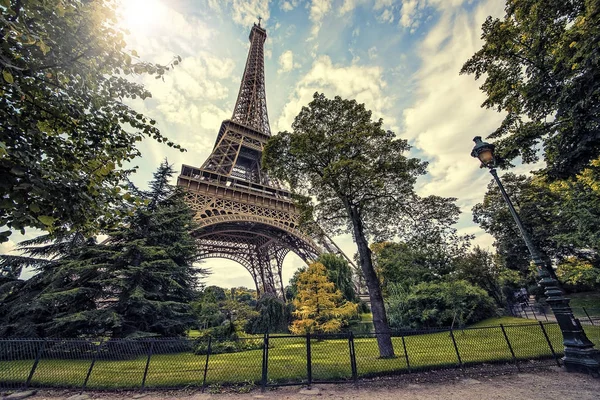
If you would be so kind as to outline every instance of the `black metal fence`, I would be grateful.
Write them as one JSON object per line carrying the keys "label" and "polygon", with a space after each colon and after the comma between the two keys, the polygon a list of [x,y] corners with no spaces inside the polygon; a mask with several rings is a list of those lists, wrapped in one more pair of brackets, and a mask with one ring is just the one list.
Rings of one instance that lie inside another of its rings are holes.
{"label": "black metal fence", "polygon": [[[548,307],[524,305],[515,305],[509,308],[510,314],[516,317],[548,322],[555,322],[556,320],[552,312]],[[581,324],[596,326],[600,326],[600,308],[578,307],[572,307],[573,314],[580,320]]]}
{"label": "black metal fence", "polygon": [[[106,389],[159,387],[166,388],[193,386],[205,388],[212,385],[259,385],[263,387],[353,381],[366,377],[411,373],[417,371],[440,369],[455,369],[463,374],[468,372],[470,366],[521,369],[533,366],[559,364],[563,349],[561,333],[556,323],[540,321],[536,323],[457,329],[404,330],[391,334],[395,358],[379,358],[376,334],[296,335],[270,335],[232,340],[214,338],[190,339],[185,338],[129,340],[0,339],[0,388],[53,387]],[[600,326],[586,326],[592,340],[600,346]]]}

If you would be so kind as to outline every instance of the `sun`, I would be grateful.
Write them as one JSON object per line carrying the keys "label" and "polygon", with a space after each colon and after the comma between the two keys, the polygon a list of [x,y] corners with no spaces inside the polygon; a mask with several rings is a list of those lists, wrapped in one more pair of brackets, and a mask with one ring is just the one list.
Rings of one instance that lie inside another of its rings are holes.
{"label": "sun", "polygon": [[121,0],[119,8],[120,20],[122,27],[133,33],[136,32],[146,31],[157,25],[165,7],[159,0]]}

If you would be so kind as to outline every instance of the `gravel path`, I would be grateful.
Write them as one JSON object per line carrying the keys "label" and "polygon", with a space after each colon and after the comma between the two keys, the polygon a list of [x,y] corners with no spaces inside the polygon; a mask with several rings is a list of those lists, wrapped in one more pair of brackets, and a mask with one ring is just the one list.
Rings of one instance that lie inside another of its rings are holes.
{"label": "gravel path", "polygon": [[[111,393],[105,392],[87,392],[90,400],[127,399],[160,400],[174,399],[195,400],[239,400],[262,399],[278,400],[341,399],[368,400],[440,399],[461,400],[514,399],[542,400],[561,399],[596,400],[600,399],[600,379],[582,374],[568,373],[557,368],[495,376],[482,375],[475,378],[464,378],[459,375],[429,375],[413,374],[410,380],[403,378],[388,378],[360,383],[358,388],[351,384],[335,385],[316,385],[306,394],[298,387],[290,387],[280,388],[262,393],[258,390],[243,394],[238,393],[204,394],[194,391],[147,392],[143,394],[136,392]],[[50,400],[66,399],[76,393],[72,392],[49,392],[41,391],[35,396],[29,399]]]}

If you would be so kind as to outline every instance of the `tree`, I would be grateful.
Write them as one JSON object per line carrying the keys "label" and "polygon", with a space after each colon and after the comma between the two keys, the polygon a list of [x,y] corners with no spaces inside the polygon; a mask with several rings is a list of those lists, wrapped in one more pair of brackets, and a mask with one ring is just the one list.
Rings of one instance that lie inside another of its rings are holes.
{"label": "tree", "polygon": [[140,154],[136,144],[146,136],[176,148],[180,148],[161,134],[151,119],[125,104],[125,99],[148,98],[152,95],[141,85],[130,81],[126,75],[152,74],[159,78],[172,66],[179,62],[179,57],[166,66],[142,62],[134,50],[127,51],[123,30],[117,26],[116,2],[106,0],[96,1],[67,1],[5,0],[0,8],[2,22],[0,26],[0,93],[0,176],[0,225],[10,229],[0,233],[0,242],[7,240],[12,230],[24,230],[26,226],[44,229],[52,233],[62,230],[80,231],[88,236],[101,228],[110,227],[120,205],[131,198],[122,183],[131,170],[123,170],[123,165]]}
{"label": "tree", "polygon": [[[357,302],[358,298],[355,292],[354,285],[352,278],[352,271],[348,262],[343,257],[327,253],[319,256],[316,261],[322,263],[326,268],[328,279],[334,283],[336,289],[340,290],[347,301],[353,302]],[[290,300],[296,297],[297,293],[297,281],[300,274],[306,271],[306,267],[301,267],[295,272],[290,280],[287,290],[288,297]]]}
{"label": "tree", "polygon": [[335,285],[328,280],[325,267],[322,263],[315,262],[308,267],[307,271],[301,273],[298,279],[298,296],[293,302],[296,309],[292,314],[297,318],[290,327],[290,331],[295,334],[318,333],[330,333],[339,331],[349,318],[357,314],[357,305],[344,300],[340,291],[335,289]]}
{"label": "tree", "polygon": [[[408,158],[405,154],[410,148],[407,141],[396,138],[393,132],[382,129],[383,120],[371,121],[371,112],[353,100],[344,100],[339,97],[328,99],[322,94],[315,93],[313,101],[297,115],[292,126],[293,132],[284,131],[270,139],[263,154],[263,164],[273,176],[287,182],[297,196],[304,199],[302,209],[313,211],[319,223],[334,233],[350,230],[357,245],[361,270],[368,288],[380,355],[391,358],[394,354],[381,289],[374,269],[368,238],[383,238],[397,234],[404,237],[434,222],[446,225],[453,223],[458,209],[453,203],[453,199],[446,199],[433,196],[425,199],[418,198],[413,188],[417,177],[425,173],[427,163],[415,158]],[[316,198],[316,204],[311,204],[310,197]]]}
{"label": "tree", "polygon": [[408,291],[402,291],[394,292],[388,299],[388,303],[391,325],[396,328],[446,327],[455,325],[462,326],[496,315],[496,306],[493,300],[484,290],[465,281],[455,280],[456,281],[432,282],[423,282],[413,287]]}
{"label": "tree", "polygon": [[[533,178],[508,173],[503,176],[503,183],[534,243],[547,259],[559,256],[564,253],[570,254],[572,249],[559,247],[552,237],[558,230],[564,227],[556,223],[555,204],[557,200],[545,185],[535,185]],[[523,276],[529,272],[530,256],[509,210],[495,182],[490,180],[483,202],[476,205],[472,209],[474,221],[495,238],[494,245],[500,255],[504,258],[506,265],[509,269],[520,271]]]}
{"label": "tree", "polygon": [[327,276],[330,281],[334,283],[336,289],[341,292],[345,300],[352,302],[357,302],[358,298],[355,292],[352,277],[352,271],[347,260],[340,256],[333,254],[327,254],[327,253],[319,256],[316,261],[322,263],[325,267],[327,272]]}
{"label": "tree", "polygon": [[498,307],[504,307],[509,299],[506,295],[511,294],[523,285],[522,280],[518,272],[505,267],[499,255],[490,252],[477,246],[469,253],[455,261],[456,268],[454,276],[456,279],[463,280],[473,285],[478,286],[485,290],[495,301]]}
{"label": "tree", "polygon": [[160,336],[183,335],[195,321],[189,304],[194,298],[196,276],[204,272],[192,266],[199,252],[190,232],[193,228],[193,213],[184,202],[182,191],[168,183],[173,173],[172,168],[165,161],[154,175],[150,191],[138,191],[144,201],[133,210],[120,229],[110,232],[108,239],[102,244],[86,243],[64,257],[45,265],[41,271],[4,299],[0,308],[0,336],[50,336],[73,337],[84,335],[121,337]]}
{"label": "tree", "polygon": [[258,315],[249,319],[244,330],[248,333],[257,334],[262,334],[268,332],[287,332],[291,317],[291,307],[285,303],[273,294],[264,293],[258,301],[256,308]]}
{"label": "tree", "polygon": [[508,0],[505,9],[506,13],[504,19],[495,19],[488,17],[482,27],[484,44],[462,67],[461,74],[474,74],[476,79],[484,76],[485,80],[480,89],[488,96],[482,106],[506,113],[504,120],[498,129],[488,137],[496,139],[498,155],[508,161],[520,156],[525,163],[538,161],[540,144],[547,164],[546,171],[552,178],[574,176],[600,155],[600,70],[598,66],[600,56],[596,47],[600,39],[600,0]]}

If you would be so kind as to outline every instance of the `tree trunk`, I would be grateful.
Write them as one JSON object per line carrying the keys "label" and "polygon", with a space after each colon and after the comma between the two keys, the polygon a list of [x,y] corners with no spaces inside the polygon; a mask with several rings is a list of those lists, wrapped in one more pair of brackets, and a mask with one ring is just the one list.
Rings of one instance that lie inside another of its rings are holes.
{"label": "tree trunk", "polygon": [[375,329],[380,356],[382,358],[391,358],[395,356],[385,308],[381,288],[377,276],[374,269],[370,250],[364,232],[363,226],[357,211],[350,208],[350,216],[352,221],[354,234],[358,249],[360,264],[368,290],[371,304],[371,309],[373,317],[373,324]]}

